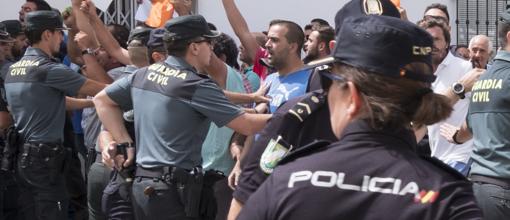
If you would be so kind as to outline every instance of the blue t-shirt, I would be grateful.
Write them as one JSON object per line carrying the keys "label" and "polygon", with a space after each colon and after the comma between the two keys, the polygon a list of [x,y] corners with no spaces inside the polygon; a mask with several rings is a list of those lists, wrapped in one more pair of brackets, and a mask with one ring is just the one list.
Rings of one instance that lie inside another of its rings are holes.
{"label": "blue t-shirt", "polygon": [[270,75],[266,78],[266,83],[271,83],[268,93],[267,93],[271,98],[269,109],[271,113],[275,112],[277,108],[288,100],[305,94],[307,90],[309,80],[311,73],[311,69],[303,69],[298,71],[282,76],[278,73],[274,73]]}

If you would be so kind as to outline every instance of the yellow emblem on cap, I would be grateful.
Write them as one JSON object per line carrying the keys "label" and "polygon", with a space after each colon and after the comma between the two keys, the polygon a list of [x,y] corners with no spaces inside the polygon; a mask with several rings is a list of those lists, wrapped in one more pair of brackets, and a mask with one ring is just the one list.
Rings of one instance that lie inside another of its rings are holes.
{"label": "yellow emblem on cap", "polygon": [[363,4],[365,13],[368,15],[379,15],[383,14],[383,8],[381,2],[378,0],[364,0]]}

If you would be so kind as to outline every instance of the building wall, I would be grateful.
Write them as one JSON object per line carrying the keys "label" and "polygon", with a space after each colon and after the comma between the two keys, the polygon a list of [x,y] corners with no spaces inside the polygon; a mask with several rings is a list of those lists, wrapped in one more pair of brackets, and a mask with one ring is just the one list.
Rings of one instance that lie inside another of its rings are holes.
{"label": "building wall", "polygon": [[[235,0],[241,12],[247,21],[252,31],[265,31],[270,20],[278,18],[292,20],[303,26],[308,23],[311,19],[317,17],[325,19],[334,25],[334,19],[335,13],[349,0],[317,0],[313,1],[307,0]],[[197,13],[204,15],[208,21],[212,22],[222,31],[233,36],[233,32],[227,20],[220,0],[197,0]],[[453,22],[456,15],[455,4],[456,0],[401,0],[401,5],[406,8],[409,19],[414,22],[420,19],[426,6],[436,2],[440,2],[447,5]],[[0,12],[0,20],[17,19],[20,6],[26,1],[22,0],[0,0],[1,3],[10,3],[1,5]],[[61,10],[70,5],[70,0],[47,0],[52,6]],[[452,33],[455,39],[456,33]],[[95,0],[99,2],[105,0]],[[452,28],[453,32],[456,29]]]}

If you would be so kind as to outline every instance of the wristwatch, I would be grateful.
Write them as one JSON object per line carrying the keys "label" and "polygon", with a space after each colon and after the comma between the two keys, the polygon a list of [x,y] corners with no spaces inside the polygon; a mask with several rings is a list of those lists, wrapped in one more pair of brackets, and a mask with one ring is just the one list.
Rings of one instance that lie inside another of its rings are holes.
{"label": "wristwatch", "polygon": [[457,82],[452,85],[452,89],[453,93],[457,95],[460,99],[464,99],[465,97],[465,89],[464,85],[458,82]]}
{"label": "wristwatch", "polygon": [[81,54],[84,55],[88,54],[94,56],[95,54],[95,50],[91,48],[86,48],[86,49],[81,51]]}

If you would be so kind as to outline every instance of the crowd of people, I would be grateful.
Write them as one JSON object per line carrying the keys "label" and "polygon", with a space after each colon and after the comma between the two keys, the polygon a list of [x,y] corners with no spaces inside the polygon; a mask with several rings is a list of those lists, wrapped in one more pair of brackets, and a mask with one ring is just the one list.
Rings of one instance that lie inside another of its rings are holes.
{"label": "crowd of people", "polygon": [[92,0],[72,0],[70,7],[60,12],[43,0],[25,0],[17,18],[0,22],[0,127],[1,131],[0,168],[0,219],[177,219],[510,219],[510,138],[504,132],[510,125],[510,97],[507,86],[510,63],[510,11],[501,11],[497,29],[499,41],[497,53],[489,36],[478,35],[471,38],[468,45],[453,45],[448,8],[438,2],[427,7],[420,21],[410,22],[399,4],[389,0],[350,0],[337,11],[334,25],[316,17],[303,27],[290,20],[272,20],[266,30],[252,31],[233,0],[218,0],[236,36],[224,34],[202,16],[192,13],[193,0],[171,0],[173,14],[163,22],[152,20],[140,21],[131,30],[122,25],[103,22]]}

